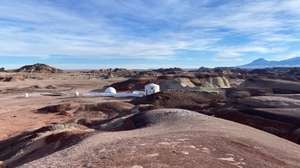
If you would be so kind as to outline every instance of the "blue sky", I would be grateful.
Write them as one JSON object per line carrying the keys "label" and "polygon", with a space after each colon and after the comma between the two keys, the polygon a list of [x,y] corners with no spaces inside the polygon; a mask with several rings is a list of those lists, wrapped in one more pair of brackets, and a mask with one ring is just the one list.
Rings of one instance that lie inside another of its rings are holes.
{"label": "blue sky", "polygon": [[15,0],[0,0],[0,65],[9,68],[15,68],[25,64],[30,64],[38,62],[50,64],[64,69],[83,69],[117,67],[136,68],[181,67],[187,68],[225,66],[234,66],[247,63],[257,58],[263,58],[271,60],[278,60],[300,56],[300,0],[156,0]]}

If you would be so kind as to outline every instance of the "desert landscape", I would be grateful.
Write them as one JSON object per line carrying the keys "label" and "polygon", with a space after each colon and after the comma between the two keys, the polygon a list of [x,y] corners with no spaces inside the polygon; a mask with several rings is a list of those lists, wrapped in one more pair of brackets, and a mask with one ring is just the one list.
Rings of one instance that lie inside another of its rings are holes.
{"label": "desert landscape", "polygon": [[[189,70],[177,68],[145,70],[111,69],[104,69],[89,71],[65,71],[43,64],[35,64],[8,71],[3,69],[0,75],[0,103],[0,158],[2,167],[126,167],[134,168],[149,167],[270,167],[299,167],[300,163],[300,75],[300,68],[277,68],[255,69],[250,70],[237,68],[204,68]],[[160,87],[152,93],[148,92],[146,86],[151,83]]]}
{"label": "desert landscape", "polygon": [[300,168],[300,0],[0,0],[0,168],[196,168]]}

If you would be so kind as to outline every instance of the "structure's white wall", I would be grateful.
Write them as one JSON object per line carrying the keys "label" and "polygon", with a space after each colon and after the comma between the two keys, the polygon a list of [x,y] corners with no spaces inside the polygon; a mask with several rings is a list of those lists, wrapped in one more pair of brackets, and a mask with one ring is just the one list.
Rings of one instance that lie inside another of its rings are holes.
{"label": "structure's white wall", "polygon": [[160,92],[160,86],[156,84],[152,83],[151,84],[145,85],[145,95],[149,95],[154,94]]}

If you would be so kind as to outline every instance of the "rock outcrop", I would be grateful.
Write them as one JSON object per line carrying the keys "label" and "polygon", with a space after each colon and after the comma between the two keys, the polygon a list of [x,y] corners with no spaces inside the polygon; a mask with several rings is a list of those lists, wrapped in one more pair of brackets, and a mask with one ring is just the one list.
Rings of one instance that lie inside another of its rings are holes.
{"label": "rock outcrop", "polygon": [[215,77],[201,78],[199,79],[203,82],[201,84],[200,82],[200,86],[205,89],[209,89],[224,88],[230,88],[231,86],[229,81],[226,77],[222,76],[217,76]]}
{"label": "rock outcrop", "polygon": [[113,84],[114,85],[110,85],[120,91],[141,90],[143,90],[145,85],[149,83],[155,83],[159,85],[162,91],[175,90],[202,90],[209,91],[213,90],[214,91],[223,88],[230,88],[231,86],[229,81],[226,77],[222,76],[214,76],[200,77],[198,78],[192,75],[179,76],[175,75],[171,75],[169,76],[163,76],[143,78],[134,78],[124,81]]}
{"label": "rock outcrop", "polygon": [[0,82],[8,82],[17,81],[21,81],[25,80],[25,76],[21,74],[14,74],[2,73],[4,74],[0,74]]}
{"label": "rock outcrop", "polygon": [[136,75],[137,73],[136,71],[132,70],[130,70],[122,68],[117,68],[113,69],[101,69],[96,72],[97,73],[102,77],[106,78],[119,77],[131,77]]}
{"label": "rock outcrop", "polygon": [[173,68],[165,68],[167,69],[162,68],[154,70],[152,71],[160,73],[164,75],[169,74],[177,74],[183,72],[184,70],[180,68],[175,68],[177,67]]}
{"label": "rock outcrop", "polygon": [[245,107],[260,108],[300,108],[300,100],[289,98],[277,96],[250,96],[252,97],[242,98],[244,99],[239,99],[238,102],[240,105],[244,105]]}
{"label": "rock outcrop", "polygon": [[236,88],[226,89],[226,103],[229,108],[218,109],[218,114],[216,116],[245,124],[274,134],[299,143],[293,132],[300,127],[298,123],[300,122],[299,120],[300,96],[299,97],[300,82],[288,80],[263,78],[253,78],[251,77]]}
{"label": "rock outcrop", "polygon": [[218,104],[223,102],[224,98],[222,95],[215,94],[213,93],[194,91],[164,91],[155,94],[140,98],[137,98],[132,101],[132,103],[137,105],[144,104],[152,104],[154,109],[155,108],[176,108],[187,109],[210,115],[212,115],[215,113],[212,113],[211,108],[216,108],[219,106]]}
{"label": "rock outcrop", "polygon": [[58,73],[62,72],[62,70],[55,68],[45,64],[41,64],[37,63],[39,64],[30,65],[26,65],[14,71],[19,72],[36,73]]}
{"label": "rock outcrop", "polygon": [[54,124],[34,130],[28,131],[20,134],[13,137],[0,142],[0,158],[3,167],[15,167],[31,161],[48,155],[52,153],[65,148],[73,145],[79,142],[92,131],[79,125],[69,124]]}
{"label": "rock outcrop", "polygon": [[258,78],[249,78],[251,79],[247,79],[244,83],[242,83],[240,87],[247,88],[268,88],[272,89],[273,93],[278,94],[293,94],[300,93],[300,82],[285,80],[276,79]]}
{"label": "rock outcrop", "polygon": [[118,91],[122,91],[139,90],[144,90],[144,86],[149,83],[153,83],[158,80],[156,79],[158,78],[154,78],[152,77],[150,78],[135,78],[129,79],[125,81],[115,83],[111,85],[110,86],[117,89]]}

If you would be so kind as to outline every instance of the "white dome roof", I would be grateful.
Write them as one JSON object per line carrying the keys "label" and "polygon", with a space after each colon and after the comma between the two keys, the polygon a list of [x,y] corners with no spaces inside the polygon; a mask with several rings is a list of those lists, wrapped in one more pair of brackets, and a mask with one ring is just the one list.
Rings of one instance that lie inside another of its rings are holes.
{"label": "white dome roof", "polygon": [[116,89],[112,87],[109,87],[105,89],[105,93],[117,94],[115,93],[117,93]]}

